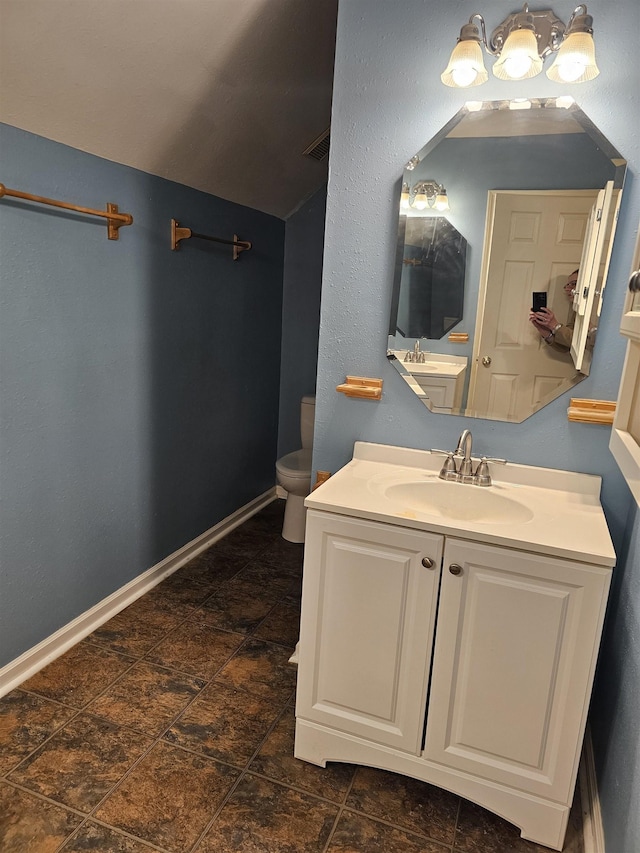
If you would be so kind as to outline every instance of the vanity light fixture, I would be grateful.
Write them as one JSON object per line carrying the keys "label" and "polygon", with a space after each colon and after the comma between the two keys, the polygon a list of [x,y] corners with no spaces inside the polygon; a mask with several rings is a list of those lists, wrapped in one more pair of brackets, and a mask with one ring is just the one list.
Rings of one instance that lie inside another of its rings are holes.
{"label": "vanity light fixture", "polygon": [[444,212],[450,210],[447,194],[445,188],[440,184],[432,180],[419,181],[411,188],[407,182],[403,182],[400,205],[402,209],[407,210],[410,208],[420,211],[431,208],[439,212]]}
{"label": "vanity light fixture", "polygon": [[[483,62],[481,43],[489,54],[497,58],[492,68],[495,77],[506,80],[520,80],[533,77],[541,72],[545,59],[554,52],[558,55],[546,73],[549,79],[561,83],[575,83],[588,81],[600,74],[595,59],[592,24],[593,20],[584,4],[576,6],[566,26],[551,10],[531,12],[526,2],[522,11],[510,15],[495,29],[487,40],[484,17],[476,12],[463,27],[446,69],[440,77],[446,86],[463,88],[480,85],[488,80],[488,75]],[[479,20],[480,28],[473,22]]]}

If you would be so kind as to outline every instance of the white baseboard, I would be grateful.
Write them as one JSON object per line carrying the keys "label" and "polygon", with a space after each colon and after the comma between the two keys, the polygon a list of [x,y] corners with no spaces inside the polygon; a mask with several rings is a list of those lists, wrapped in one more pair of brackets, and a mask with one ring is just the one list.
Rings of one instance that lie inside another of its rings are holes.
{"label": "white baseboard", "polygon": [[181,567],[274,500],[277,493],[273,487],[233,513],[167,557],[126,584],[60,629],[0,669],[0,697],[5,695],[69,649]]}
{"label": "white baseboard", "polygon": [[288,664],[289,663],[293,665],[298,666],[299,660],[299,640],[296,645],[293,653],[288,660]]}
{"label": "white baseboard", "polygon": [[595,763],[590,728],[587,727],[583,746],[582,757],[579,768],[579,777],[583,824],[583,833],[584,853],[605,853],[605,842],[604,833],[595,767]]}

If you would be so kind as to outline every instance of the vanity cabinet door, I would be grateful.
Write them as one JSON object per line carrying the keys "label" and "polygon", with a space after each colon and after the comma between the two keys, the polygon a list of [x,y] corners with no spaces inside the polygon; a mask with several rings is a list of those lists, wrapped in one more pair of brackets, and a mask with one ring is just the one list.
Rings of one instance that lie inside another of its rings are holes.
{"label": "vanity cabinet door", "polygon": [[443,544],[442,536],[310,510],[307,515],[296,716],[416,755],[420,752]]}
{"label": "vanity cabinet door", "polygon": [[445,549],[424,758],[564,804],[573,792],[610,578],[610,569],[525,552],[450,539]]}

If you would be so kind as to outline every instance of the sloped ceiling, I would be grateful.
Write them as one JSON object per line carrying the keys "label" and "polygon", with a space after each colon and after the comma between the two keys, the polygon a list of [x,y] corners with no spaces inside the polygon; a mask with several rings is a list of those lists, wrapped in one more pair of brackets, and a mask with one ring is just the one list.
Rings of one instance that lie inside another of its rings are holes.
{"label": "sloped ceiling", "polygon": [[[0,0],[0,121],[109,159],[216,195],[285,219],[326,180],[327,165],[301,153],[330,125],[330,114],[337,0]],[[0,179],[9,185],[9,175]]]}

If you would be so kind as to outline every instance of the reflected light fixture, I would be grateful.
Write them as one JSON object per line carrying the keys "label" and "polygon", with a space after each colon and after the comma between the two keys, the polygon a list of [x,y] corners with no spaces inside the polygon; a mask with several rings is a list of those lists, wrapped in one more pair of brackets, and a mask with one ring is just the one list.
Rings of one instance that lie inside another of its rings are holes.
{"label": "reflected light fixture", "polygon": [[557,54],[553,63],[546,73],[550,80],[562,83],[576,83],[591,80],[600,73],[595,60],[592,24],[593,20],[583,3],[575,8],[566,26],[551,10],[531,12],[526,2],[522,11],[510,15],[496,27],[487,40],[484,17],[476,12],[461,29],[460,36],[441,79],[446,86],[464,88],[480,85],[488,80],[488,74],[483,63],[482,44],[488,54],[497,58],[493,68],[494,77],[505,80],[521,80],[533,77],[541,72],[546,58],[553,53]]}
{"label": "reflected light fixture", "polygon": [[402,210],[408,210],[411,208],[420,211],[431,208],[439,212],[449,211],[450,209],[448,198],[445,188],[440,184],[435,181],[429,180],[424,181],[419,181],[411,188],[407,182],[403,182],[401,195],[400,206]]}

